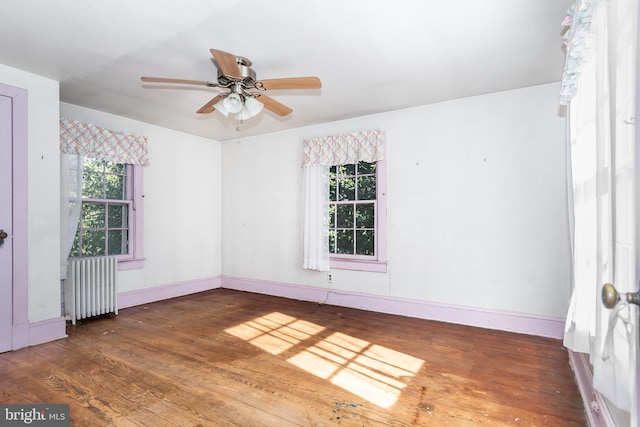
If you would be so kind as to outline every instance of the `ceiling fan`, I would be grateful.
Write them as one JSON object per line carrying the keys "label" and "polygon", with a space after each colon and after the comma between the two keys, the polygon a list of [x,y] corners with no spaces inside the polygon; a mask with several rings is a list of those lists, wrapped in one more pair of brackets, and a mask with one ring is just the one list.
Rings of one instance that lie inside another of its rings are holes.
{"label": "ceiling fan", "polygon": [[316,77],[299,77],[256,80],[256,73],[251,68],[252,62],[247,58],[215,49],[210,49],[218,68],[217,82],[155,77],[141,77],[142,82],[157,83],[169,83],[195,85],[228,89],[227,93],[219,94],[200,108],[197,113],[202,114],[211,113],[216,109],[226,117],[231,113],[236,114],[237,119],[244,120],[252,117],[259,113],[264,107],[279,116],[289,115],[293,110],[265,94],[267,90],[297,89],[321,89],[321,80]]}

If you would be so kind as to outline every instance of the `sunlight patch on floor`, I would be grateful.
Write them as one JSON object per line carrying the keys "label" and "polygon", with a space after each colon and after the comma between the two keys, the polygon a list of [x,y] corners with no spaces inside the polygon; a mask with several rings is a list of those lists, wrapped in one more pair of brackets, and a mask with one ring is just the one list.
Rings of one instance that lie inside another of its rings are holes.
{"label": "sunlight patch on floor", "polygon": [[422,366],[424,361],[415,357],[338,332],[334,333],[323,339],[316,338],[313,342],[303,343],[325,329],[321,326],[276,312],[274,312],[230,328],[225,331],[234,336],[249,342],[265,351],[275,355],[279,355],[297,345],[305,348],[287,359],[288,362],[320,378],[325,379],[338,386],[383,408],[391,407],[396,403],[402,391],[406,387],[405,378],[414,376]]}
{"label": "sunlight patch on floor", "polygon": [[280,354],[297,344],[326,329],[318,325],[276,312],[269,314],[224,330],[229,334],[241,339],[249,342],[265,351],[275,355]]}

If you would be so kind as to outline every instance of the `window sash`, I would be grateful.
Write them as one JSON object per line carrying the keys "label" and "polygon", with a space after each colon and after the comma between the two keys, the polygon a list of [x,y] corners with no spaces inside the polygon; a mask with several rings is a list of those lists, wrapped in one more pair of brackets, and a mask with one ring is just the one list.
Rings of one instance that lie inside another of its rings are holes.
{"label": "window sash", "polygon": [[[375,262],[385,257],[380,255],[380,247],[379,243],[381,234],[379,231],[381,223],[379,219],[378,199],[382,194],[378,191],[385,186],[379,184],[380,178],[379,170],[384,164],[380,161],[366,163],[376,163],[374,173],[360,173],[359,162],[347,164],[355,166],[350,168],[343,168],[339,165],[334,165],[331,179],[335,179],[335,184],[331,189],[331,196],[329,202],[330,207],[334,207],[333,211],[329,220],[330,225],[329,229],[330,235],[330,261],[334,262],[339,261],[356,261]],[[358,231],[373,231],[373,255],[358,254]],[[374,222],[372,226],[359,227],[356,218],[358,205],[373,205],[373,212]],[[375,199],[361,199],[360,195],[362,190],[359,186],[362,178],[371,177],[375,177]],[[339,253],[338,235],[342,230],[352,234],[353,244],[352,253]],[[354,179],[354,185],[352,198],[345,199],[341,198],[340,183],[344,179]],[[351,224],[338,224],[339,206],[353,206]],[[349,171],[345,174],[340,173],[341,169]]]}
{"label": "window sash", "polygon": [[[87,198],[82,200],[83,207],[87,204],[94,204],[104,206],[104,214],[101,226],[89,227],[85,227],[83,223],[84,218],[81,218],[77,233],[80,239],[79,249],[82,253],[83,241],[83,233],[89,231],[93,231],[104,232],[105,236],[105,242],[103,254],[99,255],[88,255],[91,256],[115,256],[119,259],[129,259],[133,258],[133,252],[132,237],[133,233],[132,220],[134,213],[133,204],[133,200],[96,199]],[[126,231],[127,250],[126,253],[111,255],[109,249],[109,233],[113,231]],[[123,205],[127,207],[127,211],[126,226],[111,226],[109,223],[109,207],[115,205]],[[81,253],[71,258],[81,258],[84,257]]]}
{"label": "window sash", "polygon": [[[332,225],[329,229],[330,232],[348,231],[354,233],[353,246],[353,253],[338,253],[338,244],[335,236],[333,244],[330,243],[330,258],[335,259],[348,259],[377,260],[378,250],[378,245],[377,220],[378,216],[377,209],[378,204],[376,200],[346,200],[341,201],[331,201],[330,205],[337,206],[332,215],[333,219],[329,221]],[[371,231],[374,233],[373,246],[373,255],[357,254],[357,233],[360,231]],[[373,205],[373,209],[374,223],[372,227],[359,227],[356,218],[357,205]],[[344,226],[340,226],[337,219],[338,213],[338,206],[354,206],[353,213],[352,224],[350,227]]]}

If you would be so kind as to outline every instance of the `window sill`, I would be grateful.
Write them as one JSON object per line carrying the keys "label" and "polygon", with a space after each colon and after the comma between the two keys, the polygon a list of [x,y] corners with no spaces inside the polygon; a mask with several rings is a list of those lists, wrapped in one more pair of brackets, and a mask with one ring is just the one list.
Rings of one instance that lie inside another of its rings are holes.
{"label": "window sill", "polygon": [[354,270],[359,271],[377,272],[386,273],[387,271],[387,261],[372,261],[356,260],[336,259],[332,258],[330,261],[330,268],[333,269]]}
{"label": "window sill", "polygon": [[130,270],[135,269],[139,269],[144,267],[145,258],[131,258],[127,259],[118,259],[118,271]]}

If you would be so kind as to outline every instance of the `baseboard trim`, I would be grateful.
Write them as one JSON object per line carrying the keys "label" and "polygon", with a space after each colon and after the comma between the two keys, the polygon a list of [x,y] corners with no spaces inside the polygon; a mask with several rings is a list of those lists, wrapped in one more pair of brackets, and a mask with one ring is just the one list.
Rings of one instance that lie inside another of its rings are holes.
{"label": "baseboard trim", "polygon": [[433,320],[484,328],[561,339],[564,334],[564,318],[542,316],[512,312],[488,310],[376,295],[367,294],[323,288],[288,284],[222,275],[220,287],[224,288],[251,292],[353,308],[424,319]]}
{"label": "baseboard trim", "polygon": [[29,324],[29,345],[33,346],[60,339],[67,337],[66,332],[66,322],[64,317],[58,317],[36,322],[34,322]]}
{"label": "baseboard trim", "polygon": [[118,308],[121,309],[168,299],[219,288],[221,281],[220,277],[214,277],[210,278],[200,279],[160,286],[118,293]]}
{"label": "baseboard trim", "polygon": [[586,414],[590,427],[615,427],[615,423],[610,413],[607,405],[603,397],[593,386],[593,376],[589,362],[586,354],[574,352],[569,349],[569,362],[573,371],[584,405]]}

